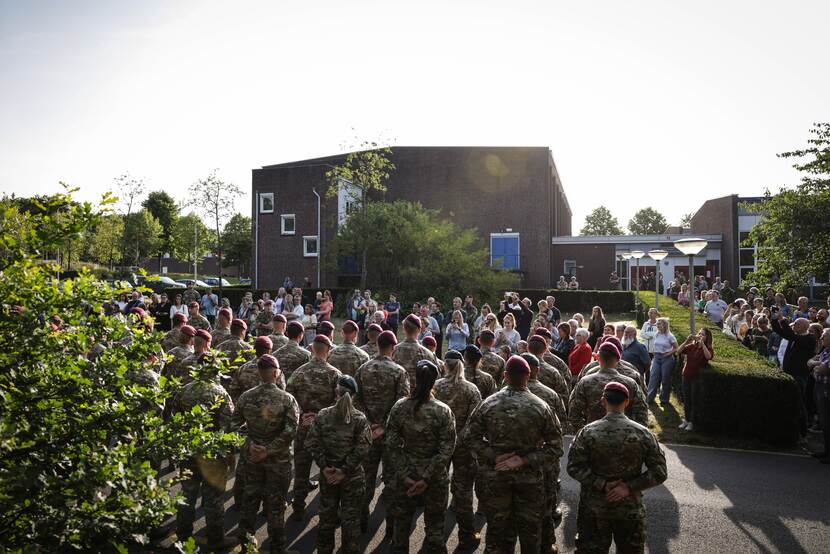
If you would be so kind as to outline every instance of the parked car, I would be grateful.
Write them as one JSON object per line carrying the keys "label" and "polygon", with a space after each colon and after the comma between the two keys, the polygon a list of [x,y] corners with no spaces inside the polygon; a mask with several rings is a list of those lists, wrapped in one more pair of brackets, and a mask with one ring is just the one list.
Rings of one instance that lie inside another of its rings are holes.
{"label": "parked car", "polygon": [[161,275],[149,275],[140,280],[140,284],[149,288],[155,292],[161,292],[169,288],[175,288],[181,286],[176,281],[169,277]]}
{"label": "parked car", "polygon": [[[214,277],[206,277],[202,280],[208,285],[214,287],[220,287],[220,278]],[[221,287],[229,287],[233,285],[222,277],[221,282]]]}
{"label": "parked car", "polygon": [[200,288],[206,288],[210,286],[202,280],[185,279],[175,280],[176,285],[185,286],[185,287],[189,284],[193,283],[195,287]]}
{"label": "parked car", "polygon": [[243,278],[239,280],[239,285],[247,286],[251,286],[253,284],[252,279],[248,278]]}

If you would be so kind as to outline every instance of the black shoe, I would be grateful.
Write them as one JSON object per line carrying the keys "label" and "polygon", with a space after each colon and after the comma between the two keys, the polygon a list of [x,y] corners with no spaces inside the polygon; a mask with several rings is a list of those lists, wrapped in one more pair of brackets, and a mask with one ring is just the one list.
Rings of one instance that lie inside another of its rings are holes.
{"label": "black shoe", "polygon": [[386,523],[385,532],[383,540],[385,541],[387,540],[391,542],[393,538],[394,530],[394,526],[392,518],[387,518]]}
{"label": "black shoe", "polygon": [[811,456],[817,458],[824,458],[828,456],[828,453],[826,452],[815,452],[817,453],[812,453]]}
{"label": "black shoe", "polygon": [[319,487],[319,481],[313,480],[309,480],[308,483],[309,490],[313,490]]}
{"label": "black shoe", "polygon": [[197,543],[205,545],[206,549],[209,551],[221,551],[228,550],[236,546],[239,542],[236,538],[224,536],[207,537],[203,539],[197,539]]}
{"label": "black shoe", "polygon": [[303,506],[299,508],[295,508],[290,516],[290,520],[296,522],[300,522],[304,520],[305,516],[305,510]]}
{"label": "black shoe", "polygon": [[458,548],[462,550],[475,550],[479,546],[481,541],[481,537],[479,533],[475,533],[459,539]]}

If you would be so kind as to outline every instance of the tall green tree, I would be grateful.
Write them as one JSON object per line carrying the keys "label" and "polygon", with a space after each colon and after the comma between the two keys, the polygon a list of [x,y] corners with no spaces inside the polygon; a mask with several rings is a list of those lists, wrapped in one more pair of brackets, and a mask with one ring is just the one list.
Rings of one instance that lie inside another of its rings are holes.
{"label": "tall green tree", "polygon": [[679,224],[681,228],[690,228],[691,226],[692,219],[695,213],[691,212],[690,213],[684,214],[681,218]]}
{"label": "tall green tree", "polygon": [[776,195],[767,190],[763,201],[756,203],[744,203],[743,207],[749,212],[763,216],[760,221],[751,231],[745,245],[758,245],[758,269],[745,278],[744,285],[769,284],[798,287],[805,285],[812,276],[823,282],[830,276],[830,226],[827,222],[827,215],[830,211],[830,123],[815,123],[809,132],[808,146],[803,149],[782,153],[778,157],[799,160],[792,166],[802,173],[801,182],[793,188],[780,188]]}
{"label": "tall green tree", "polygon": [[143,180],[133,178],[129,173],[125,173],[116,178],[114,187],[116,196],[117,203],[121,205],[123,211],[125,235],[122,238],[122,263],[129,265],[131,261],[131,253],[132,249],[126,232],[128,228],[128,220],[140,202],[145,190],[146,186]]}
{"label": "tall green tree", "polygon": [[[0,217],[0,250],[5,254],[0,264],[0,454],[0,549],[12,552],[135,552],[147,547],[149,531],[174,514],[178,497],[169,493],[170,481],[162,482],[154,466],[164,458],[176,462],[195,456],[216,459],[241,442],[237,435],[210,431],[213,417],[206,410],[176,414],[164,421],[159,410],[181,383],[161,378],[157,387],[137,378],[156,365],[161,336],[134,315],[127,320],[106,314],[103,308],[114,292],[87,272],[72,280],[57,281],[54,276],[55,267],[39,263],[39,254],[61,248],[65,241],[79,241],[98,225],[112,199],[105,197],[103,207],[73,203],[69,192],[51,198],[48,204],[66,202],[69,207],[59,219],[47,211],[28,214],[33,231],[21,239],[13,233],[14,220]],[[91,345],[104,342],[108,347],[91,357]],[[227,365],[220,362],[218,370],[227,371]]]}
{"label": "tall green tree", "polygon": [[665,233],[666,228],[668,225],[666,218],[661,213],[650,207],[639,209],[628,223],[628,229],[631,234],[638,235],[646,235],[661,234]]}
{"label": "tall green tree", "polygon": [[601,236],[622,235],[623,232],[616,217],[604,206],[599,206],[593,210],[586,216],[584,225],[579,233],[583,235],[597,235]]}
{"label": "tall green tree", "polygon": [[221,228],[230,219],[235,212],[235,200],[243,194],[240,188],[232,183],[228,183],[220,179],[217,175],[217,169],[206,177],[192,184],[189,190],[189,197],[192,199],[190,205],[200,213],[213,226],[215,242],[215,251],[218,257],[219,273],[219,298],[223,296],[222,279],[223,246]]}
{"label": "tall green tree", "polygon": [[112,270],[116,261],[121,258],[120,253],[124,228],[124,219],[119,215],[109,214],[102,217],[96,226],[91,238],[91,253],[93,260],[102,265],[106,265]]}
{"label": "tall green tree", "polygon": [[124,238],[126,246],[125,255],[132,265],[136,265],[145,258],[157,252],[161,241],[162,231],[161,225],[148,210],[143,209],[126,217],[124,227]]}
{"label": "tall green tree", "polygon": [[161,224],[162,230],[158,251],[159,271],[161,271],[162,256],[166,253],[171,253],[173,249],[171,241],[173,226],[179,214],[179,208],[175,200],[166,191],[151,191],[141,205],[152,214]]}
{"label": "tall green tree", "polygon": [[360,248],[365,248],[368,265],[367,279],[373,288],[401,291],[414,298],[433,296],[449,300],[461,290],[475,294],[478,298],[495,298],[503,291],[515,287],[516,276],[508,271],[490,269],[488,249],[474,229],[461,229],[449,221],[440,219],[438,211],[425,209],[418,203],[398,201],[392,203],[372,202],[366,206],[362,217],[351,217],[340,227],[336,236],[328,246],[326,264],[333,268],[345,258],[352,257]]}
{"label": "tall green tree", "polygon": [[174,224],[172,232],[173,254],[176,258],[187,261],[192,265],[202,261],[211,250],[215,242],[214,234],[207,228],[202,220],[198,215],[191,213],[178,218]]}
{"label": "tall green tree", "polygon": [[253,246],[252,235],[252,222],[251,217],[240,214],[236,214],[228,221],[223,230],[223,240],[227,263],[238,267],[239,275],[247,275],[250,269],[250,265],[252,260],[252,250]]}
{"label": "tall green tree", "polygon": [[[349,220],[356,218],[362,220],[368,217],[369,207],[373,202],[375,196],[383,197],[387,190],[387,183],[396,166],[390,159],[392,152],[389,147],[381,147],[375,142],[365,141],[359,144],[359,149],[346,155],[344,162],[326,173],[329,183],[326,197],[336,198],[341,194],[347,195],[347,205],[351,206],[348,216]],[[362,234],[354,237],[355,256],[360,266],[361,278],[361,290],[367,287],[369,265],[369,245],[372,239],[372,230],[365,225],[358,222],[353,227]]]}

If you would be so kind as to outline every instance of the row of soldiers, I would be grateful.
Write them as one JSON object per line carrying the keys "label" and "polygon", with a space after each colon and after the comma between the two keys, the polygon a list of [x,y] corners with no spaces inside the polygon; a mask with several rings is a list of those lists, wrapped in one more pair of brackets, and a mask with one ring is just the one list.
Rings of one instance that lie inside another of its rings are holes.
{"label": "row of soldiers", "polygon": [[[304,326],[277,313],[271,323],[271,334],[246,343],[247,324],[221,309],[213,333],[187,325],[183,317],[174,318],[174,327],[163,340],[168,360],[163,372],[186,383],[171,404],[171,410],[188,410],[197,405],[217,407],[217,427],[236,431],[247,437],[236,466],[235,501],[242,511],[240,527],[244,540],[251,541],[259,505],[265,501],[273,552],[285,550],[284,517],[293,460],[293,520],[304,520],[312,460],[320,467],[320,521],[317,550],[332,553],[336,526],[341,525],[343,552],[356,552],[367,521],[382,463],[387,532],[395,552],[408,552],[411,521],[417,505],[423,505],[428,551],[444,552],[444,518],[450,490],[462,549],[475,547],[480,539],[474,528],[473,491],[487,519],[486,552],[512,551],[517,537],[524,551],[555,551],[559,473],[564,427],[577,433],[567,471],[583,484],[578,521],[580,550],[602,549],[615,533],[618,547],[643,548],[644,516],[640,491],[665,479],[665,461],[653,435],[646,428],[647,408],[638,372],[620,361],[621,346],[606,340],[597,359],[573,379],[566,364],[550,351],[551,334],[541,327],[528,339],[528,353],[504,360],[494,352],[495,335],[485,329],[479,345],[448,352],[442,361],[416,340],[422,328],[419,318],[409,316],[403,323],[404,341],[376,326],[367,328],[367,345],[357,348],[358,325],[348,320],[341,328],[343,344],[332,346],[333,325],[322,326],[309,349],[300,346]],[[191,463],[192,478],[183,484],[185,499],[177,519],[177,535],[192,533],[194,507],[201,486],[210,542],[224,545],[222,496],[227,478],[224,461]],[[235,366],[227,382],[189,381],[212,350],[225,353]],[[603,524],[609,517],[623,526]]]}

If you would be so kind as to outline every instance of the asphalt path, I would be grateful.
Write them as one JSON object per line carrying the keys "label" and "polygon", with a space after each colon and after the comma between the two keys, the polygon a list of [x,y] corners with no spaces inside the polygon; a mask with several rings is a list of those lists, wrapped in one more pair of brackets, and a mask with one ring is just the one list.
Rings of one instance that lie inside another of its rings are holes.
{"label": "asphalt path", "polygon": [[[663,445],[668,465],[667,483],[645,492],[648,520],[647,551],[653,552],[726,553],[809,553],[830,552],[830,466],[821,464],[811,457],[783,454],[674,445]],[[574,551],[579,485],[565,473],[569,436],[566,440],[566,456],[561,463],[563,522],[557,530],[557,539],[562,552]],[[302,553],[314,552],[319,504],[316,491],[310,496],[305,521],[285,523],[290,548]],[[369,554],[389,552],[389,542],[383,540],[385,527],[383,503],[378,501],[379,487],[363,546]],[[419,553],[424,537],[423,520],[419,513],[411,536],[410,551]],[[448,552],[456,552],[457,532],[453,515],[448,509],[446,532]],[[226,510],[226,530],[234,532],[238,521],[228,483]],[[264,552],[268,545],[264,518],[261,514],[257,536]],[[200,509],[197,514],[197,538],[203,534],[204,520]],[[477,525],[486,533],[484,517],[477,517]],[[170,545],[175,536],[171,536],[161,544]],[[483,543],[476,552],[483,552]],[[289,505],[285,515],[292,513]]]}

